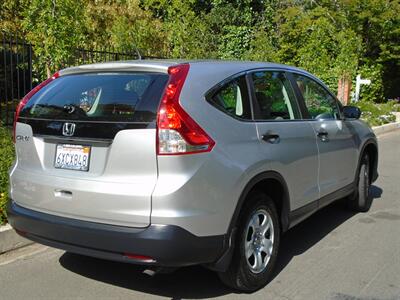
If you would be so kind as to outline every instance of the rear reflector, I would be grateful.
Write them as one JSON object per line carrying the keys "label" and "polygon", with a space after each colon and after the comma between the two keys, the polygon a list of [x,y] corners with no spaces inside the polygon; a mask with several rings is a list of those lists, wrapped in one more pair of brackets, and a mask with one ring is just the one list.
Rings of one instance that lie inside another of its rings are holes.
{"label": "rear reflector", "polygon": [[125,252],[124,256],[130,259],[140,262],[150,263],[155,262],[155,259],[154,259],[150,257],[136,254],[126,253]]}
{"label": "rear reflector", "polygon": [[215,143],[199,125],[184,111],[179,102],[179,97],[189,70],[189,64],[181,64],[179,65],[170,67],[168,71],[170,78],[161,101],[158,113],[157,126],[157,154],[162,155],[172,155],[187,154],[211,151]]}

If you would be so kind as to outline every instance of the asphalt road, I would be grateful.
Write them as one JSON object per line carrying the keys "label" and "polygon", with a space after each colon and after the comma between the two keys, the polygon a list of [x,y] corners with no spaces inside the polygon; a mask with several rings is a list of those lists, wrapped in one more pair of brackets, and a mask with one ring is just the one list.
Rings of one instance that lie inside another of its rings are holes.
{"label": "asphalt road", "polygon": [[186,298],[199,299],[219,297],[229,299],[331,299],[338,300],[383,299],[387,300],[400,299],[400,130],[379,138],[380,146],[379,178],[372,188],[372,192],[375,198],[370,212],[363,214],[356,214],[346,211],[341,203],[336,203],[324,209],[291,230],[283,237],[280,256],[276,272],[271,282],[264,289],[252,294],[238,294],[224,287],[214,273],[200,267],[193,267],[181,269],[172,274],[160,275],[150,278],[142,274],[139,267],[79,256],[40,246],[35,246],[0,256],[0,299],[125,299]]}

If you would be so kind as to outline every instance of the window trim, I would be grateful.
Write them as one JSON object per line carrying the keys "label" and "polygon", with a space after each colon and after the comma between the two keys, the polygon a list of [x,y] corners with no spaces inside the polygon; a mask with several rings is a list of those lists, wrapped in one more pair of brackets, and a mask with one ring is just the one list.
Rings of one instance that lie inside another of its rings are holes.
{"label": "window trim", "polygon": [[[339,100],[337,98],[330,90],[320,79],[305,71],[298,69],[294,69],[288,66],[272,66],[270,67],[261,67],[244,70],[230,76],[210,88],[204,95],[206,101],[213,107],[224,113],[226,115],[242,122],[252,122],[256,123],[267,122],[297,122],[320,121],[345,121],[342,111],[342,107]],[[253,89],[251,74],[255,72],[259,72],[262,71],[274,71],[283,72],[289,81],[294,92],[295,98],[301,117],[301,119],[293,119],[271,120],[257,119],[255,118],[257,106],[255,96],[253,96]],[[334,98],[338,107],[340,119],[328,119],[322,120],[312,119],[309,114],[303,97],[294,79],[293,74],[297,74],[308,78],[316,82]],[[212,103],[209,99],[225,85],[236,78],[244,75],[246,76],[247,92],[249,97],[251,114],[251,119],[244,119],[228,113]]]}

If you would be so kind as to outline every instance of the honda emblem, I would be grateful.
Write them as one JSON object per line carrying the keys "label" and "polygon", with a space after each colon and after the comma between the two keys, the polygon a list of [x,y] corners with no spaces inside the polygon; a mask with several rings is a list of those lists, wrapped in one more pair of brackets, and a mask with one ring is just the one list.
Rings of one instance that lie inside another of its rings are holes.
{"label": "honda emblem", "polygon": [[73,136],[74,134],[75,129],[76,125],[77,124],[71,123],[64,123],[62,130],[62,134],[65,136]]}

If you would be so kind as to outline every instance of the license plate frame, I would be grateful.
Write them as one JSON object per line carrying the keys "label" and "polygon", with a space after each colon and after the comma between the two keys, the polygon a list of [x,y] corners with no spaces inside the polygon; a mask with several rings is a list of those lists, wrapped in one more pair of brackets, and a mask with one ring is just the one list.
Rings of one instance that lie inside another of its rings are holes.
{"label": "license plate frame", "polygon": [[[77,171],[87,172],[89,171],[91,156],[91,146],[87,145],[75,144],[60,144],[62,143],[56,145],[55,157],[54,162],[54,168],[59,169]],[[86,157],[86,164],[85,162],[83,157]],[[78,156],[83,154],[82,158]]]}

